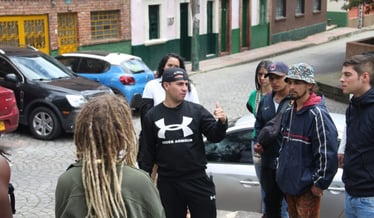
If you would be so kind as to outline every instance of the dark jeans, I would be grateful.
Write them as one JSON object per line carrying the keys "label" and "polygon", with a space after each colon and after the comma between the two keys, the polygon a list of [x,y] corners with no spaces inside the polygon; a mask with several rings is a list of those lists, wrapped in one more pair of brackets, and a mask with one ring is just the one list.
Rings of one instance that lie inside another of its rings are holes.
{"label": "dark jeans", "polygon": [[269,218],[281,218],[281,211],[282,201],[284,197],[284,195],[278,186],[276,182],[276,171],[275,169],[262,166],[261,169],[261,184],[263,189],[265,193],[265,209],[266,217]]}
{"label": "dark jeans", "polygon": [[207,176],[203,177],[186,180],[181,180],[175,181],[165,180],[161,177],[158,178],[157,186],[159,190],[162,203],[164,207],[167,218],[186,218],[187,207],[190,212],[191,218],[216,218],[216,209],[215,188],[214,184],[211,179]]}

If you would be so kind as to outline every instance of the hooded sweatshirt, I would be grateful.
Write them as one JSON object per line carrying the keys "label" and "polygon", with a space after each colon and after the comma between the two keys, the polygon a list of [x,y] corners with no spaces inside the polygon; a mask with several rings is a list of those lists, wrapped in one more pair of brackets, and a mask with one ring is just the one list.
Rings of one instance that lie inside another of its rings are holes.
{"label": "hooded sweatshirt", "polygon": [[285,194],[292,195],[299,195],[311,188],[313,184],[323,190],[328,188],[332,181],[336,173],[338,166],[337,152],[338,144],[338,136],[336,128],[331,118],[322,98],[314,93],[311,93],[310,97],[303,105],[299,111],[295,110],[296,106],[287,110],[282,118],[281,132],[283,136],[278,162],[276,179],[280,188]]}

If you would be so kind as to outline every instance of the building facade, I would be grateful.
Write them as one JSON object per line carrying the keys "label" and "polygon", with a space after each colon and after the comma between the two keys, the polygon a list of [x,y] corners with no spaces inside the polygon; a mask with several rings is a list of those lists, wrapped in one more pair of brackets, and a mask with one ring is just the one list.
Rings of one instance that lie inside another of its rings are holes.
{"label": "building facade", "polygon": [[140,56],[154,69],[161,57],[170,52],[178,53],[187,61],[191,60],[191,43],[193,35],[193,23],[194,19],[199,19],[199,34],[198,38],[199,50],[198,59],[203,60],[209,58],[236,53],[287,40],[295,40],[304,38],[309,35],[321,32],[326,30],[326,0],[236,0],[199,0],[199,11],[196,17],[192,12],[193,0],[132,0],[132,48],[133,54]]}
{"label": "building facade", "polygon": [[48,54],[57,54],[72,51],[92,49],[104,50],[104,49],[121,52],[131,53],[131,37],[130,0],[42,0],[0,0],[0,45],[30,45]]}
{"label": "building facade", "polygon": [[326,31],[326,12],[327,0],[271,0],[270,11],[270,21],[269,26],[270,42],[271,44],[283,41],[292,40],[296,40],[301,39],[313,34],[321,32]]}
{"label": "building facade", "polygon": [[[370,26],[374,24],[374,0],[364,0],[360,3],[362,3],[362,7],[361,12],[359,6],[355,5],[353,1],[341,0],[336,0],[332,1],[328,1],[327,6],[327,15],[329,23],[336,25],[340,27],[345,27],[345,26],[357,28],[365,27]],[[357,0],[356,3],[357,5]]]}
{"label": "building facade", "polygon": [[128,53],[140,56],[151,69],[155,69],[162,56],[171,52],[180,54],[185,60],[190,61],[192,56],[191,46],[193,42],[198,45],[198,53],[193,55],[200,60],[241,52],[287,40],[295,40],[326,30],[326,12],[327,0],[78,0],[0,0],[0,45],[31,45],[53,56],[62,53],[80,50],[101,50]]}

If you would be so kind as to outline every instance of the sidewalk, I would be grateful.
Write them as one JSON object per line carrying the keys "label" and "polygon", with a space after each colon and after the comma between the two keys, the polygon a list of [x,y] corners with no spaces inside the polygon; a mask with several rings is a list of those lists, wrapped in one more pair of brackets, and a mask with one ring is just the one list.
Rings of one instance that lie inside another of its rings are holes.
{"label": "sidewalk", "polygon": [[[214,70],[250,62],[256,61],[278,55],[293,51],[311,46],[322,44],[330,41],[335,40],[365,31],[372,30],[374,26],[369,27],[365,27],[361,29],[346,27],[337,28],[329,30],[309,36],[301,40],[295,41],[287,41],[281,42],[264,47],[254,49],[234,54],[200,61],[199,64],[199,72],[206,72]],[[198,72],[192,72],[191,67],[191,62],[186,65],[186,70],[192,74]]]}

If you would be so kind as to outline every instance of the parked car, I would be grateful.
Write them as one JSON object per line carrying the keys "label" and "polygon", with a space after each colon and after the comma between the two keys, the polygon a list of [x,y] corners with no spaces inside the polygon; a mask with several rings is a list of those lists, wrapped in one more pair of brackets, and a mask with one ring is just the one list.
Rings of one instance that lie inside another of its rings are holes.
{"label": "parked car", "polygon": [[63,131],[68,132],[72,132],[74,128],[74,122],[75,116],[85,102],[90,99],[104,94],[113,93],[110,89],[96,82],[83,78],[79,77],[73,73],[57,60],[31,47],[0,47],[0,85],[12,90],[16,98],[20,116],[19,123],[28,126],[32,134],[35,138],[47,140],[53,139],[60,135]]}
{"label": "parked car", "polygon": [[16,130],[18,126],[19,114],[15,96],[13,91],[4,87],[0,86],[0,134],[4,133],[8,133],[13,131]]}
{"label": "parked car", "polygon": [[111,88],[114,93],[123,95],[127,99],[132,109],[139,109],[141,101],[141,97],[146,83],[154,78],[154,74],[142,60],[140,57],[121,53],[115,53],[99,51],[80,51],[82,52],[66,53],[56,57],[57,59],[74,72],[81,76],[101,83]]}
{"label": "parked car", "polygon": [[[235,211],[239,210],[257,212],[261,213],[261,203],[260,184],[256,176],[253,163],[251,147],[252,139],[252,135],[255,119],[251,113],[236,121],[234,125],[228,128],[226,137],[220,143],[213,143],[205,141],[206,156],[208,160],[207,170],[207,174],[212,177],[216,187],[217,209]],[[344,185],[341,179],[342,173],[342,169],[338,169],[331,185],[324,193],[321,203],[321,217],[344,217],[344,197],[345,193]],[[342,114],[330,113],[338,130],[339,138],[341,138],[345,120],[345,115]]]}

